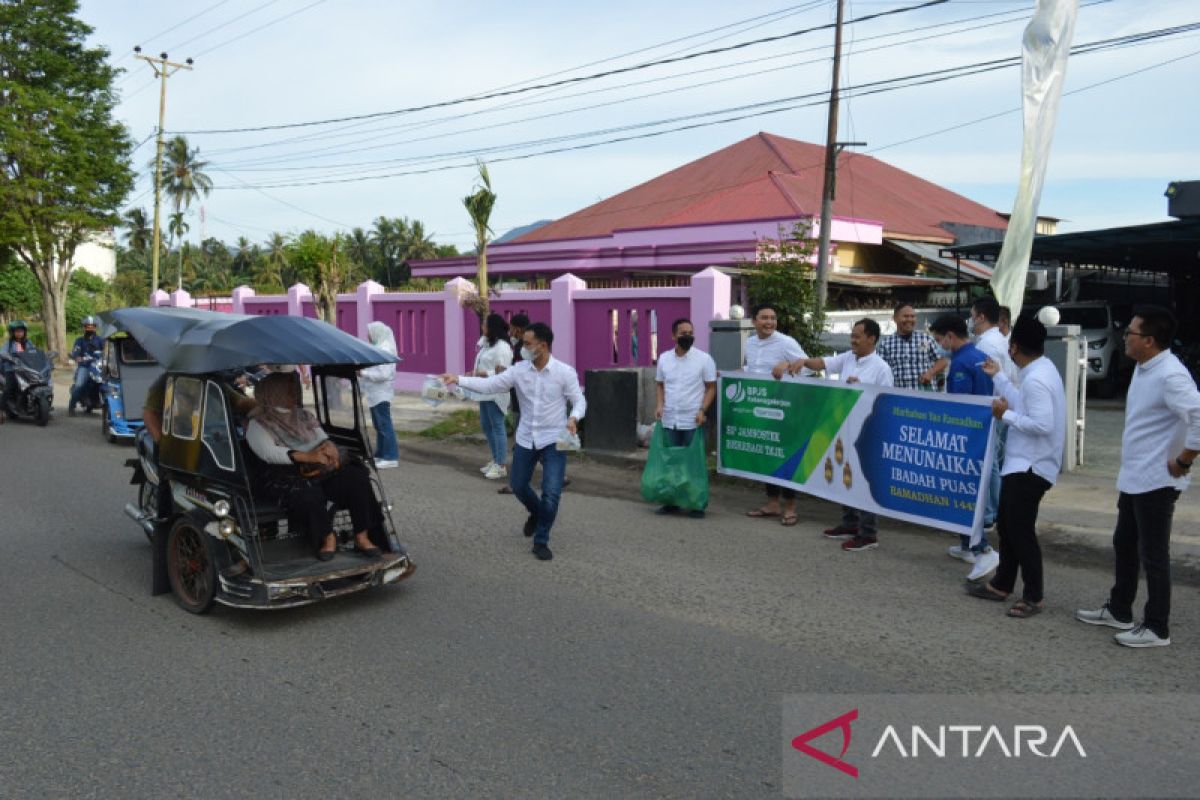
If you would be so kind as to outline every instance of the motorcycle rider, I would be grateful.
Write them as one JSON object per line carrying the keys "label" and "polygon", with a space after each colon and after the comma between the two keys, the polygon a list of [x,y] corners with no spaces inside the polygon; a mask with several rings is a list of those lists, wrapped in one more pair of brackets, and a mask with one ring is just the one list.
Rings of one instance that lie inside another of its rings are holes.
{"label": "motorcycle rider", "polygon": [[[22,320],[14,320],[8,324],[9,337],[1,351],[10,355],[29,352],[37,352],[37,348],[28,338],[28,331],[26,323]],[[0,362],[0,373],[3,373],[3,380],[0,384],[0,422],[5,418],[5,413],[7,398],[14,395],[17,389],[15,372],[13,366],[6,362]]]}
{"label": "motorcycle rider", "polygon": [[91,413],[95,406],[90,396],[92,388],[90,366],[93,361],[101,357],[103,342],[96,330],[97,320],[92,316],[86,316],[82,322],[84,333],[75,340],[71,355],[76,364],[73,385],[68,403],[68,415],[75,416],[75,403],[81,403],[84,407],[85,413]]}

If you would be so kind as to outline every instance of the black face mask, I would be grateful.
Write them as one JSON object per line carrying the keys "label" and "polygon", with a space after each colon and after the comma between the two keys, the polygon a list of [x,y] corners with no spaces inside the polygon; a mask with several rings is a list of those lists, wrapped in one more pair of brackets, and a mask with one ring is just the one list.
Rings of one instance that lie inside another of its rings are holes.
{"label": "black face mask", "polygon": [[688,335],[684,335],[678,336],[676,340],[677,346],[686,351],[690,349],[694,343],[695,339],[694,335]]}

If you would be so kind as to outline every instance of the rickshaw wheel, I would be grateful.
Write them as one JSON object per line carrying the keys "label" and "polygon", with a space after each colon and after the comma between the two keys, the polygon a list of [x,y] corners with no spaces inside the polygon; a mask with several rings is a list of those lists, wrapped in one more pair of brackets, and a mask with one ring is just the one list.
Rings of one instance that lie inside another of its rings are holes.
{"label": "rickshaw wheel", "polygon": [[102,432],[103,437],[111,444],[116,444],[118,440],[112,430],[108,415],[109,412],[107,404],[102,402],[100,408],[101,412]]}
{"label": "rickshaw wheel", "polygon": [[177,602],[184,610],[196,614],[203,614],[210,610],[215,600],[216,590],[216,572],[207,536],[193,519],[184,516],[176,522],[170,531],[167,542],[167,567],[170,584]]}

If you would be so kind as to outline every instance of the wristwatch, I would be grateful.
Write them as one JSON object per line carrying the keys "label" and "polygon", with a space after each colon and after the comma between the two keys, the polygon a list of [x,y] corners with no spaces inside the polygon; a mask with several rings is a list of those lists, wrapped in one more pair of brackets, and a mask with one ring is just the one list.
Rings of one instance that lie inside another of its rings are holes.
{"label": "wristwatch", "polygon": [[1182,471],[1186,472],[1190,470],[1193,464],[1189,462],[1184,462],[1181,458],[1177,457],[1175,461],[1177,465]]}

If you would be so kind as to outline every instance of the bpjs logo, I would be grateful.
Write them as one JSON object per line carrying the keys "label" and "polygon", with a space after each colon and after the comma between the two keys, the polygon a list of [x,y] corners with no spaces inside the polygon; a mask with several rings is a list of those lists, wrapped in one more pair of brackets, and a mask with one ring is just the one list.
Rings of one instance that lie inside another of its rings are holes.
{"label": "bpjs logo", "polygon": [[[1065,725],[1059,731],[1035,724],[1018,724],[1006,727],[996,725],[954,724],[931,726],[886,724],[877,738],[869,737],[875,742],[868,759],[894,756],[906,759],[983,759],[996,756],[1010,759],[1026,757],[1057,758],[1062,754],[1087,758],[1087,753],[1071,725]],[[807,731],[792,739],[790,746],[801,753],[852,778],[859,778],[859,767],[845,759],[855,736],[852,724],[859,720],[859,709],[855,708]],[[840,734],[840,752],[835,745],[836,756],[826,749],[819,748],[813,743],[836,731]]]}

